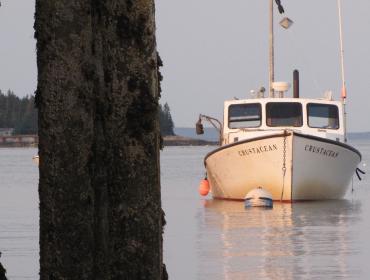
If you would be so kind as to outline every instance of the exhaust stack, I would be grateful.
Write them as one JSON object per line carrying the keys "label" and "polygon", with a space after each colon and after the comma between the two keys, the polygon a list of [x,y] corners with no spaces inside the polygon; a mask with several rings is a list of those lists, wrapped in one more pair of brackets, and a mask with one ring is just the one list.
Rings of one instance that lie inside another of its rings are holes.
{"label": "exhaust stack", "polygon": [[293,73],[293,97],[295,98],[299,98],[299,72],[298,70],[294,70]]}

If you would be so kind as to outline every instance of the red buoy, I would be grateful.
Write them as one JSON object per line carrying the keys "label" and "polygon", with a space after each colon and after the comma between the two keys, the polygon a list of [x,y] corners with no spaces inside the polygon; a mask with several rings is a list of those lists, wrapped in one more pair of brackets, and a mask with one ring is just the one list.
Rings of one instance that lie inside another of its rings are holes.
{"label": "red buoy", "polygon": [[209,193],[210,189],[209,183],[207,179],[202,179],[204,180],[201,180],[199,187],[199,194],[203,196],[205,196]]}

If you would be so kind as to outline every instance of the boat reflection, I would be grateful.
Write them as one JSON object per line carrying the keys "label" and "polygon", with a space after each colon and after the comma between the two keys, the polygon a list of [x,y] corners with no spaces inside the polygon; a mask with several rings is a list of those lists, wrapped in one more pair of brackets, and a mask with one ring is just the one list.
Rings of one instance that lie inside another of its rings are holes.
{"label": "boat reflection", "polygon": [[204,210],[199,216],[200,230],[198,238],[199,246],[198,254],[200,266],[198,271],[199,279],[275,279],[320,278],[344,277],[350,273],[353,277],[353,272],[346,262],[346,258],[352,254],[356,254],[356,248],[351,248],[352,240],[355,236],[351,234],[351,226],[358,221],[361,210],[361,202],[352,202],[345,200],[288,204],[275,202],[273,209],[255,208],[245,209],[243,203],[239,202],[216,200],[206,200],[204,206]]}

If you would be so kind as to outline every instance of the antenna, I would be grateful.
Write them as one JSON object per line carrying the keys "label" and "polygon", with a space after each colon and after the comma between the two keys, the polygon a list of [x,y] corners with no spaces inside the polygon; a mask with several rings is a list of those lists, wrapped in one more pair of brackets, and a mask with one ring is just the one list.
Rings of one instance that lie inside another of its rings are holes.
{"label": "antenna", "polygon": [[270,98],[274,96],[274,90],[272,86],[272,85],[274,81],[274,39],[273,12],[273,0],[270,0],[270,6],[269,13],[270,11],[269,18],[269,44],[269,96]]}
{"label": "antenna", "polygon": [[[273,85],[275,76],[274,69],[274,4],[274,0],[270,0],[269,7],[269,96],[270,98],[274,97],[274,90]],[[280,25],[284,28],[287,29],[293,24],[293,21],[286,17],[280,21]],[[278,6],[279,13],[282,14],[285,12],[280,0],[275,0],[275,1]]]}
{"label": "antenna", "polygon": [[342,82],[341,97],[343,105],[344,121],[344,126],[343,124],[344,130],[344,142],[347,142],[347,130],[346,126],[347,124],[346,117],[347,119],[346,106],[346,96],[347,98],[346,89],[345,79],[344,66],[344,53],[343,42],[342,21],[342,17],[341,0],[337,0],[338,11],[339,25],[340,45],[340,52],[341,68]]}
{"label": "antenna", "polygon": [[343,102],[346,97],[346,89],[345,82],[344,63],[344,54],[343,41],[342,22],[342,17],[341,0],[337,0],[338,6],[339,25],[340,44],[340,54],[341,66],[342,84],[342,94],[341,96],[343,100]]}

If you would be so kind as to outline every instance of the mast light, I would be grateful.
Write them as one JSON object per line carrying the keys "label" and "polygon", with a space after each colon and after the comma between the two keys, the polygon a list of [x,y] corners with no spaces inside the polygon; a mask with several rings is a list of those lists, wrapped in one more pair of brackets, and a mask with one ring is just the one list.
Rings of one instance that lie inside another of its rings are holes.
{"label": "mast light", "polygon": [[290,19],[288,17],[284,17],[280,22],[279,24],[284,28],[286,29],[290,28],[290,27],[294,22]]}

